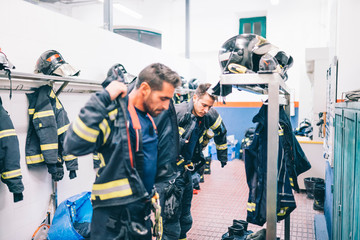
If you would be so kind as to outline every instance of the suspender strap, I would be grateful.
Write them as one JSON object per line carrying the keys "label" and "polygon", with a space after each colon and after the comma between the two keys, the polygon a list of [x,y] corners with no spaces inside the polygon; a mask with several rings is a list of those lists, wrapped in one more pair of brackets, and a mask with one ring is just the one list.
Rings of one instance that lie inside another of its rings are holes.
{"label": "suspender strap", "polygon": [[142,150],[142,142],[141,131],[141,127],[139,119],[137,114],[135,108],[131,102],[129,100],[128,106],[128,110],[130,114],[133,127],[135,131],[136,137],[136,149],[135,151],[137,152],[141,150]]}
{"label": "suspender strap", "polygon": [[153,119],[149,113],[147,113],[147,115],[151,121],[154,129],[156,133],[157,134],[158,134],[157,130],[156,125]]}

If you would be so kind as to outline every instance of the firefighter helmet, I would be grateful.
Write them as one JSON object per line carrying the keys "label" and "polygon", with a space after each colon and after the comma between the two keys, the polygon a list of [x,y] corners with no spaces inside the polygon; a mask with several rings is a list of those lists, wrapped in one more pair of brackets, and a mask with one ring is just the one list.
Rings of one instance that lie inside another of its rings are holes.
{"label": "firefighter helmet", "polygon": [[219,52],[219,60],[221,69],[223,74],[230,73],[251,73],[259,71],[259,61],[262,55],[269,52],[271,50],[276,48],[264,38],[255,34],[241,34],[231,38],[224,43],[221,48]]}
{"label": "firefighter helmet", "polygon": [[35,73],[42,73],[46,75],[55,75],[64,77],[69,76],[78,76],[80,72],[80,70],[75,69],[75,68],[65,61],[61,54],[58,51],[54,50],[48,50],[41,54],[41,55],[37,61],[35,68]]}

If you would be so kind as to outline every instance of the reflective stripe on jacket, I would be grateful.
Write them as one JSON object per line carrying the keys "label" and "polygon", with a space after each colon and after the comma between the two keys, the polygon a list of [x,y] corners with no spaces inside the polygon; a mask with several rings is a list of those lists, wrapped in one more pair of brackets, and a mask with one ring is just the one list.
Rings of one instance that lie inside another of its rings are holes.
{"label": "reflective stripe on jacket", "polygon": [[[71,123],[66,135],[64,147],[66,151],[76,156],[84,155],[96,152],[100,153],[103,159],[103,163],[98,171],[92,190],[91,196],[94,208],[99,207],[122,205],[128,204],[149,196],[143,184],[135,167],[136,165],[135,155],[141,156],[141,153],[136,154],[141,147],[138,141],[135,151],[131,148],[127,110],[129,105],[128,98],[117,100],[111,102],[107,90],[102,91],[92,95],[90,99],[81,110],[77,118]],[[135,130],[138,131],[139,138],[141,141],[141,132],[140,126],[136,128],[137,123],[133,120],[137,118],[136,111],[130,111],[128,113],[135,112],[135,116],[131,115],[133,125]]]}
{"label": "reflective stripe on jacket", "polygon": [[[266,202],[267,162],[267,145],[268,141],[267,132],[267,105],[263,105],[258,113],[253,119],[253,123],[258,123],[255,132],[253,140],[249,148],[245,148],[245,165],[247,181],[249,189],[249,193],[247,211],[247,221],[261,226],[266,222]],[[292,190],[298,190],[297,179],[297,175],[295,171],[299,173],[306,171],[311,167],[306,157],[301,149],[296,147],[296,140],[293,134],[290,121],[282,107],[280,107],[279,128],[279,141],[278,162],[277,191],[277,220],[285,219],[296,207],[296,205]]]}
{"label": "reflective stripe on jacket", "polygon": [[53,168],[49,168],[49,166],[54,166],[59,160],[62,164],[64,161],[68,171],[74,170],[78,170],[78,159],[74,156],[66,153],[63,148],[65,134],[69,126],[69,121],[67,114],[59,100],[50,86],[46,85],[42,86],[32,93],[26,94],[29,102],[29,107],[28,111],[29,115],[29,124],[26,141],[26,162],[29,167],[45,164],[48,165],[50,174]]}

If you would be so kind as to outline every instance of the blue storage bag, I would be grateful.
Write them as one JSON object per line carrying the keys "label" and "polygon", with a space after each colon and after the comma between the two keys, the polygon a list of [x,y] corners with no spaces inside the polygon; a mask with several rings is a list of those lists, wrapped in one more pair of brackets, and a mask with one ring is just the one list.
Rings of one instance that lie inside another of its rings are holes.
{"label": "blue storage bag", "polygon": [[[83,192],[83,193],[73,196],[63,201],[58,207],[55,212],[53,220],[48,233],[48,240],[59,240],[63,239],[70,240],[79,240],[86,239],[78,232],[81,232],[84,236],[86,231],[89,235],[90,229],[90,225],[93,211],[90,198],[91,198],[91,192]],[[75,224],[78,227],[74,227]]]}

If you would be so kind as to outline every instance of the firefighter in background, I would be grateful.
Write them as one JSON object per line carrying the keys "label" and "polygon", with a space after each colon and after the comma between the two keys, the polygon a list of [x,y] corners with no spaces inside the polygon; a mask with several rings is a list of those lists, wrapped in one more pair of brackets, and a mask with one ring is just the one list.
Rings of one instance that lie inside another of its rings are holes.
{"label": "firefighter in background", "polygon": [[[109,70],[108,77],[105,81],[109,83],[104,90],[93,95],[86,105],[82,108],[78,117],[70,126],[65,141],[65,148],[68,152],[78,156],[98,151],[103,157],[105,165],[99,169],[92,191],[93,216],[91,226],[91,239],[142,239],[151,240],[151,230],[150,207],[154,193],[153,186],[157,169],[157,148],[158,140],[154,123],[152,118],[158,115],[164,110],[168,109],[170,100],[173,96],[175,88],[180,84],[180,76],[162,63],[154,63],[143,69],[139,75],[134,89],[127,95],[127,88],[124,83],[124,76],[120,69],[114,67]],[[109,78],[116,81],[107,81]]]}
{"label": "firefighter in background", "polygon": [[179,158],[177,162],[178,172],[178,176],[175,181],[175,185],[180,191],[180,197],[174,197],[176,200],[173,206],[180,206],[172,212],[171,220],[164,224],[164,228],[170,231],[163,231],[172,235],[168,238],[164,235],[164,239],[185,239],[187,232],[191,229],[192,223],[192,218],[190,210],[193,193],[192,178],[191,172],[197,169],[197,166],[201,166],[205,160],[202,154],[204,136],[210,128],[214,133],[214,140],[216,144],[217,151],[217,155],[223,168],[227,162],[227,149],[226,128],[220,116],[216,110],[211,108],[217,98],[206,92],[212,84],[200,84],[190,102],[184,102],[175,106],[180,136],[179,147],[180,155],[184,158]]}

